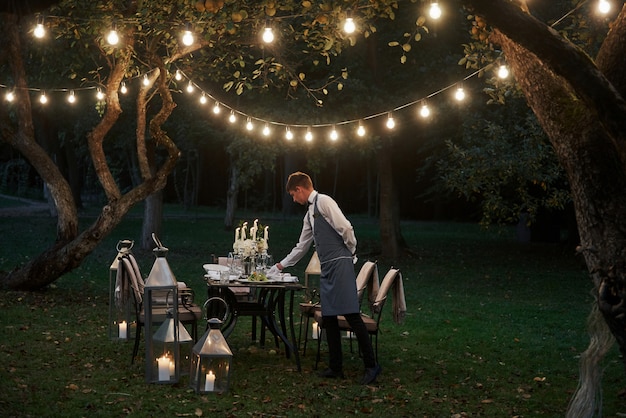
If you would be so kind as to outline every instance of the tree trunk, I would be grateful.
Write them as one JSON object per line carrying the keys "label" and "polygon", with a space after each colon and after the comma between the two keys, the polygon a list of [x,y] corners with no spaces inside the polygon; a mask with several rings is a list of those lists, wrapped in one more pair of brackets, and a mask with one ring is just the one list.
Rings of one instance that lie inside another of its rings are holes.
{"label": "tree trunk", "polygon": [[[26,80],[26,74],[21,55],[21,48],[16,15],[2,14],[3,24],[10,62],[16,86],[16,112],[18,120],[17,130],[13,129],[4,106],[0,112],[3,122],[0,127],[3,138],[22,153],[36,169],[48,188],[58,211],[56,240],[47,250],[31,259],[29,263],[19,267],[0,278],[0,287],[22,290],[37,290],[53,282],[61,276],[77,267],[118,224],[131,207],[151,194],[163,188],[179,157],[179,151],[160,128],[175,107],[164,77],[159,77],[158,90],[162,100],[162,107],[150,123],[150,132],[155,141],[167,151],[167,157],[154,176],[148,178],[125,194],[121,193],[107,164],[107,159],[102,145],[106,135],[116,122],[121,112],[117,91],[130,63],[130,50],[120,50],[107,82],[106,110],[101,120],[87,136],[88,145],[95,171],[103,187],[108,200],[95,222],[79,234],[77,211],[70,187],[54,163],[34,139],[32,111]],[[141,161],[146,159],[145,155],[139,155]]]}
{"label": "tree trunk", "polygon": [[[624,152],[626,104],[622,98],[625,93],[626,79],[622,64],[626,46],[623,40],[626,32],[626,5],[615,21],[598,55],[598,67],[583,53],[547,26],[533,18],[508,1],[498,2],[478,0],[464,2],[473,6],[476,13],[485,17],[488,23],[498,28],[490,40],[500,44],[522,90],[548,136],[567,175],[570,185],[580,237],[579,251],[584,256],[594,287],[599,311],[619,345],[623,362],[626,361],[626,195],[626,176]],[[590,327],[591,339],[590,347],[583,357],[587,362],[585,367],[581,364],[581,383],[568,411],[569,417],[589,417],[594,415],[599,391],[598,373],[591,372],[587,367],[597,367],[611,340],[602,337],[603,327]]]}
{"label": "tree trunk", "polygon": [[225,229],[232,229],[234,224],[234,220],[235,212],[237,208],[237,200],[239,188],[238,175],[238,170],[235,165],[232,165],[230,171],[230,176],[226,200],[226,211],[225,215],[224,224]]}

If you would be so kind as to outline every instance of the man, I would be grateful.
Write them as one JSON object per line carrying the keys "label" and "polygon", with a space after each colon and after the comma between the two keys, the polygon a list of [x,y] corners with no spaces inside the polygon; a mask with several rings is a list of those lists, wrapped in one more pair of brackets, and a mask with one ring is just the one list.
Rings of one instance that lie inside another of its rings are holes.
{"label": "man", "polygon": [[286,187],[294,202],[308,206],[303,222],[302,230],[297,244],[288,255],[272,268],[280,270],[295,265],[308,251],[313,241],[319,257],[321,266],[320,287],[320,296],[323,324],[327,337],[329,352],[329,368],[320,373],[320,377],[335,378],[343,378],[341,336],[336,315],[343,315],[352,328],[357,340],[366,371],[360,383],[367,384],[374,382],[382,370],[376,361],[370,338],[360,314],[356,285],[356,278],[354,267],[356,248],[356,239],[352,225],[344,215],[335,201],[331,197],[317,192],[314,188],[310,176],[301,172],[295,172],[289,176]]}

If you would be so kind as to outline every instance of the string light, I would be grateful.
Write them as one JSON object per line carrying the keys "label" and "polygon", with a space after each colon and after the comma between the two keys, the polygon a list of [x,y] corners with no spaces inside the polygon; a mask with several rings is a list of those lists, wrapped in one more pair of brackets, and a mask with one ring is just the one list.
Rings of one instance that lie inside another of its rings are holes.
{"label": "string light", "polygon": [[70,104],[74,104],[76,102],[76,98],[73,89],[69,94],[67,98],[67,99]]}
{"label": "string light", "polygon": [[366,132],[364,127],[360,121],[357,130],[357,135],[360,137],[366,136],[365,135]]}
{"label": "string light", "polygon": [[202,105],[203,103],[203,105],[207,103],[207,99],[205,94],[203,93],[199,100]]}
{"label": "string light", "polygon": [[498,77],[502,79],[506,79],[509,75],[509,71],[506,65],[500,65],[500,66],[497,73]]}
{"label": "string light", "polygon": [[598,11],[603,14],[608,14],[611,8],[611,4],[606,0],[599,0],[598,5]]}
{"label": "string light", "polygon": [[394,129],[395,125],[395,123],[394,118],[393,118],[391,113],[389,113],[387,119],[386,125],[388,129]]}
{"label": "string light", "polygon": [[430,6],[429,13],[430,17],[436,20],[440,18],[442,14],[442,11],[437,1],[433,1]]}
{"label": "string light", "polygon": [[47,97],[44,91],[42,91],[40,96],[39,98],[39,102],[42,104],[46,104],[48,101]]}
{"label": "string light", "polygon": [[117,31],[116,23],[114,21],[111,28],[107,36],[107,41],[110,45],[114,46],[118,44],[120,39],[118,34]]}
{"label": "string light", "polygon": [[333,125],[332,129],[330,133],[330,138],[332,141],[336,141],[338,138],[338,133],[335,126]]}
{"label": "string light", "polygon": [[268,26],[267,25],[264,29],[262,36],[262,40],[267,44],[269,44],[273,42],[274,40],[274,34],[272,28]]}
{"label": "string light", "polygon": [[266,123],[264,127],[262,132],[265,137],[269,136],[271,132],[268,123]]}
{"label": "string light", "polygon": [[350,13],[348,10],[346,19],[344,23],[343,29],[345,33],[350,34],[354,33],[356,30],[356,25],[353,19],[350,15]]}
{"label": "string light", "polygon": [[46,32],[43,23],[43,18],[40,17],[34,29],[33,33],[36,38],[40,39],[44,37]]}
{"label": "string light", "polygon": [[219,114],[221,110],[220,107],[219,102],[216,101],[213,108],[213,113],[217,115],[218,114]]}
{"label": "string light", "polygon": [[[391,115],[394,112],[416,104],[422,102],[419,112],[420,116],[427,118],[431,113],[423,98],[403,105],[389,111],[364,117],[358,121],[357,136],[362,137],[367,134],[362,121],[377,118],[387,114],[387,125],[390,129],[395,127],[395,121]],[[289,127],[280,122],[265,121],[261,119],[253,118],[265,124],[262,131],[265,136],[272,125],[280,125],[285,126],[285,138],[289,140],[293,139],[293,133]],[[247,117],[246,130],[253,131],[252,117],[236,111],[228,106],[224,106],[230,110],[229,122],[235,123],[237,119],[236,113],[240,113],[243,117]],[[329,136],[334,141],[339,137],[334,124],[323,124],[313,126],[317,128],[332,126]],[[607,13],[610,9],[610,3],[605,0],[598,0],[598,6],[603,13]],[[465,99],[465,93],[462,87],[457,87],[454,96],[460,102]],[[37,88],[29,88],[28,90],[41,92],[40,102],[47,103],[48,99],[43,89]],[[498,77],[504,77],[504,74],[508,75],[508,68],[502,64],[497,71]],[[9,90],[5,95],[5,100],[13,102],[16,98],[13,90]],[[353,26],[355,31],[356,27],[348,12],[346,20],[348,32]],[[306,141],[313,140],[312,126],[308,126],[305,136]],[[429,98],[448,90],[455,85],[449,85],[426,97]],[[173,76],[179,81],[186,77],[178,68]],[[192,93],[195,89],[192,80],[188,78],[187,92]],[[96,96],[98,100],[105,100],[105,94],[98,87]],[[484,71],[487,67],[478,70],[463,79],[464,81]],[[202,91],[201,103],[207,101],[207,97],[213,99],[211,95]],[[75,101],[76,97],[72,89],[66,99],[71,102]],[[441,11],[436,0],[431,5],[431,11],[438,9],[441,17]],[[120,86],[120,93],[126,94],[127,88],[123,81]],[[344,124],[357,122],[357,120],[340,122]],[[89,90],[97,87],[86,87],[78,90]],[[69,91],[64,87],[63,89],[53,89],[53,91]],[[143,77],[144,84],[148,80],[147,73]],[[116,32],[115,22],[112,23],[112,31]],[[0,88],[8,88],[7,86],[0,84]],[[217,100],[214,110],[219,108]],[[116,42],[110,42],[115,43],[119,42],[119,34]]]}
{"label": "string light", "polygon": [[188,22],[183,33],[182,40],[182,41],[185,46],[189,46],[193,45],[195,41],[194,36],[191,30],[191,26]]}
{"label": "string light", "polygon": [[464,90],[462,87],[458,87],[455,92],[455,94],[454,96],[457,101],[462,101],[464,100],[466,95],[465,94]]}

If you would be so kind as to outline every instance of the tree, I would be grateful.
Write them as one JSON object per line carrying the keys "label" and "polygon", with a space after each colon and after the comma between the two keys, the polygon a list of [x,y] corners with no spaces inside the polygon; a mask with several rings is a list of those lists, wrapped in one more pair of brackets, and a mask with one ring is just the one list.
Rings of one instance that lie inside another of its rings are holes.
{"label": "tree", "polygon": [[[58,70],[84,85],[98,86],[107,93],[96,107],[102,116],[86,137],[93,168],[106,197],[106,202],[97,220],[82,232],[78,230],[77,208],[68,182],[36,140],[27,80],[28,70],[22,58],[28,55],[19,36],[25,32],[27,19],[19,20],[14,9],[8,7],[2,15],[2,29],[11,44],[6,58],[11,66],[17,99],[13,115],[4,102],[1,109],[3,139],[19,150],[37,170],[48,188],[58,211],[58,234],[51,248],[0,279],[2,286],[17,289],[39,289],[76,267],[120,221],[130,208],[138,202],[148,199],[147,211],[157,216],[146,216],[146,230],[156,230],[160,201],[156,194],[164,187],[180,156],[179,149],[163,127],[176,105],[172,97],[174,63],[196,79],[223,83],[225,89],[240,94],[248,90],[281,86],[289,97],[299,95],[310,98],[319,106],[323,103],[321,97],[331,85],[339,85],[340,78],[325,68],[344,48],[356,40],[343,34],[338,23],[345,17],[346,11],[329,3],[314,5],[310,2],[289,1],[279,4],[273,1],[201,2],[183,1],[153,2],[114,0],[102,4],[84,0],[61,0],[51,23],[76,56],[70,64],[63,62]],[[147,84],[141,86],[135,96],[135,130],[136,158],[141,180],[127,190],[122,190],[108,162],[106,144],[123,111],[118,93],[123,80],[145,74]],[[276,22],[289,19],[281,28],[281,33],[294,44],[274,54],[257,41],[262,22],[278,13]],[[361,0],[350,4],[367,20],[380,16],[393,18],[397,3],[391,0],[372,3]],[[203,21],[194,28],[198,40],[190,46],[182,45],[172,30],[185,28],[190,21]],[[116,24],[123,43],[120,47],[110,46],[104,38],[105,28]],[[314,67],[323,68],[310,84],[305,83],[306,72]],[[308,59],[301,59],[301,50],[308,53]],[[370,25],[365,32],[370,33],[376,28]],[[95,66],[85,75],[87,65]],[[48,69],[55,71],[51,59]]]}
{"label": "tree", "polygon": [[[626,317],[625,313],[626,265],[624,256],[626,252],[626,172],[625,168],[626,104],[622,96],[626,93],[626,76],[621,65],[626,46],[623,41],[626,31],[626,7],[622,8],[613,21],[594,59],[546,24],[535,18],[525,6],[507,1],[464,0],[464,4],[476,15],[480,39],[500,45],[526,99],[549,138],[570,185],[580,237],[579,251],[584,258],[594,286],[597,305],[592,315],[592,341],[581,359],[581,383],[568,411],[568,417],[592,416],[597,407],[599,377],[598,364],[612,342],[602,336],[602,331],[608,327],[618,344],[624,361],[626,361]],[[607,325],[602,328],[597,312]]]}

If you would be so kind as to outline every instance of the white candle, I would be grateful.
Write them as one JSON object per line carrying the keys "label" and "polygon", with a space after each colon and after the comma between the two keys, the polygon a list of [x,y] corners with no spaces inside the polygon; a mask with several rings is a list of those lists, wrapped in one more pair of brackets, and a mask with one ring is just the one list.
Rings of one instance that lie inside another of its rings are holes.
{"label": "white candle", "polygon": [[258,228],[258,219],[255,219],[253,225],[256,231]]}
{"label": "white candle", "polygon": [[244,223],[241,230],[241,240],[245,240],[246,238],[246,236],[247,222],[244,222]]}
{"label": "white candle", "polygon": [[269,226],[265,226],[264,231],[264,239],[267,243],[268,239],[268,230]]}
{"label": "white candle", "polygon": [[169,364],[169,373],[170,377],[175,377],[175,363],[172,359]]}
{"label": "white candle", "polygon": [[239,228],[236,228],[235,233],[235,237],[234,241],[236,242],[239,238],[240,230],[242,228],[237,227]]}
{"label": "white candle", "polygon": [[256,233],[258,228],[254,226],[250,229],[250,237],[252,240],[256,240]]}
{"label": "white candle", "polygon": [[158,367],[158,371],[159,381],[169,381],[170,379],[170,359],[166,356],[164,354],[164,356],[157,359]]}
{"label": "white candle", "polygon": [[214,391],[215,376],[212,371],[208,371],[210,372],[206,374],[205,379],[205,391],[210,392]]}
{"label": "white candle", "polygon": [[127,337],[127,323],[124,321],[123,321],[119,323],[119,338],[122,339],[126,339]]}
{"label": "white candle", "polygon": [[317,322],[313,322],[312,325],[312,338],[314,339],[318,339],[319,337],[319,330]]}

